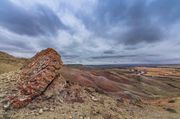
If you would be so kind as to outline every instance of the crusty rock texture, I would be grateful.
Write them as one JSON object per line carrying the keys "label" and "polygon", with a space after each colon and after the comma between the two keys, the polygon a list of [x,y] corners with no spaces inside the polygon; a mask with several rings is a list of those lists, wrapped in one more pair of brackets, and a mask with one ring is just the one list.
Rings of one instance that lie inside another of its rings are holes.
{"label": "crusty rock texture", "polygon": [[56,51],[50,48],[43,50],[35,55],[22,69],[20,75],[20,80],[18,84],[18,90],[17,94],[8,97],[8,102],[11,108],[18,108],[22,107],[26,105],[30,102],[35,98],[39,96],[46,91],[52,82],[56,79],[60,80],[60,70],[63,64],[60,56]]}

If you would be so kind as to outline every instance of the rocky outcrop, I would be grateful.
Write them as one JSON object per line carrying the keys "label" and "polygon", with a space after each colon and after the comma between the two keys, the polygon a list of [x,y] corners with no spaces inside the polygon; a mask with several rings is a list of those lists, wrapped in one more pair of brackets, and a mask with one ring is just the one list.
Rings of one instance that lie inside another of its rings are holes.
{"label": "rocky outcrop", "polygon": [[61,80],[60,75],[60,70],[63,64],[61,60],[60,55],[54,50],[50,48],[43,50],[35,55],[21,70],[20,76],[20,80],[18,83],[18,92],[12,96],[9,96],[8,99],[9,106],[15,108],[19,108],[24,106],[26,105],[34,99],[44,93],[52,83],[55,79]]}

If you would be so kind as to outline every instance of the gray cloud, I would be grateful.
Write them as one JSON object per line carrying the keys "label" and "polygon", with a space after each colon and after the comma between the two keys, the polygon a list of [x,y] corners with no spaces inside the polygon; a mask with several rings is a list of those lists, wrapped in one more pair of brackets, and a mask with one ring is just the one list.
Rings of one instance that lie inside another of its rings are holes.
{"label": "gray cloud", "polygon": [[169,63],[180,62],[180,55],[178,55],[180,48],[179,42],[180,36],[178,31],[180,30],[180,13],[179,0],[100,0],[85,0],[87,1],[80,0],[76,1],[58,0],[48,0],[44,1],[30,0],[0,0],[0,50],[6,51],[17,56],[32,56],[35,52],[48,47],[54,48],[61,53],[61,55],[65,63],[83,63],[85,64],[92,63],[102,64],[109,63]]}
{"label": "gray cloud", "polygon": [[106,54],[115,54],[114,50],[107,50],[102,53]]}
{"label": "gray cloud", "polygon": [[151,43],[157,41],[162,40],[162,32],[159,25],[152,23],[151,18],[151,17],[148,13],[148,9],[146,9],[146,2],[144,0],[140,0],[136,2],[129,8],[129,9],[127,13],[128,18],[127,21],[128,26],[129,24],[130,29],[126,32],[122,38],[125,43],[125,44],[129,45],[133,45],[138,43],[145,42]]}
{"label": "gray cloud", "polygon": [[62,57],[64,57],[66,59],[72,59],[80,57],[77,55],[62,55]]}
{"label": "gray cloud", "polygon": [[[165,35],[163,30],[168,28],[175,22],[173,21],[178,21],[180,17],[180,12],[179,14],[180,9],[178,5],[180,4],[180,0],[171,0],[173,1],[165,0],[156,0],[152,2],[149,3],[148,4],[146,0],[128,1],[130,0],[99,0],[99,1],[93,14],[95,17],[79,15],[80,17],[83,21],[87,28],[94,32],[95,35],[104,38],[108,40],[111,39],[115,41],[116,43],[128,45],[135,45],[141,43],[152,43],[157,42],[163,40],[167,36]],[[116,26],[117,30],[110,32]],[[122,27],[124,27],[124,31],[122,34]]]}
{"label": "gray cloud", "polygon": [[148,7],[149,7],[149,13],[154,17],[158,17],[160,21],[163,25],[170,25],[176,22],[180,22],[178,21],[180,18],[180,6],[179,8],[180,1],[178,0],[157,0],[153,1]]}
{"label": "gray cloud", "polygon": [[143,54],[139,55],[135,54],[136,55],[110,55],[96,56],[90,58],[95,59],[113,59],[126,58],[136,58],[140,57],[138,58],[142,57],[140,58],[145,57],[149,57],[147,58],[152,57],[158,57],[158,55],[154,55],[150,54],[152,55]]}
{"label": "gray cloud", "polygon": [[90,57],[93,59],[111,59],[124,58],[132,57],[136,57],[138,55],[115,55],[111,56],[107,55],[108,56],[100,56]]}
{"label": "gray cloud", "polygon": [[158,41],[163,40],[162,32],[159,27],[153,26],[144,25],[138,24],[140,25],[136,24],[135,26],[131,26],[133,27],[126,33],[124,35],[122,38],[123,38],[123,42],[127,45],[134,45],[142,42],[151,43]]}
{"label": "gray cloud", "polygon": [[60,20],[58,17],[52,10],[45,6],[39,5],[30,10],[25,10],[27,9],[18,6],[14,4],[7,0],[1,0],[0,3],[0,25],[8,29],[9,30],[22,35],[36,36],[39,35],[55,35],[60,28],[64,30],[65,26]]}

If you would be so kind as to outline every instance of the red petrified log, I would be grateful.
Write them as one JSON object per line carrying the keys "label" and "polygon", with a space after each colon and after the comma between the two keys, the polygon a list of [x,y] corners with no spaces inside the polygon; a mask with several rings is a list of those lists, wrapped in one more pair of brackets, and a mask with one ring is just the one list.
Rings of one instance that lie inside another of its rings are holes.
{"label": "red petrified log", "polygon": [[50,48],[43,50],[35,55],[22,69],[21,72],[21,79],[18,84],[18,94],[17,94],[14,96],[9,97],[8,101],[9,101],[11,107],[15,108],[19,108],[25,106],[35,98],[39,96],[44,92],[45,92],[48,87],[53,81],[55,79],[56,79],[60,76],[60,72],[59,71],[62,66],[63,63],[62,62],[59,54],[54,50]]}

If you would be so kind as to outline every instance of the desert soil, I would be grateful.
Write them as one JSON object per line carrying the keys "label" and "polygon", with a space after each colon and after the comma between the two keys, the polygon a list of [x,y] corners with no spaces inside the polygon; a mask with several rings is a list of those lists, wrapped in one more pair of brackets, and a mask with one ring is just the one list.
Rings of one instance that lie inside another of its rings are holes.
{"label": "desert soil", "polygon": [[3,109],[3,103],[4,97],[8,95],[10,91],[15,90],[16,85],[19,78],[19,71],[17,70],[8,73],[0,74],[0,101],[2,102],[0,106],[0,118],[5,119],[160,119],[158,118],[165,119],[180,119],[180,98],[176,97],[167,100],[163,100],[148,102],[148,104],[142,103],[143,102],[135,103],[112,96],[107,96],[109,95],[99,93],[92,88],[84,88],[83,86],[80,92],[84,102],[77,102],[73,103],[67,102],[63,102],[60,96],[57,95],[45,100],[37,99],[25,107],[20,109],[6,110]]}
{"label": "desert soil", "polygon": [[[21,78],[20,77],[21,67],[30,59],[17,58],[3,52],[0,52],[0,119],[180,119],[180,68],[176,66],[152,67],[139,67],[117,68],[87,68],[83,66],[80,67],[76,66],[71,67],[62,66],[60,73],[62,78],[65,84],[70,81],[73,85],[68,85],[64,87],[64,93],[59,95],[52,90],[59,89],[58,85],[49,87],[42,95],[36,98],[26,106],[22,108],[18,109],[8,109],[9,105],[6,101],[7,96],[13,96],[18,91],[17,86]],[[78,93],[77,100],[73,101],[64,100],[69,98],[72,99],[71,95],[76,97]],[[70,94],[67,93],[70,91]]]}

